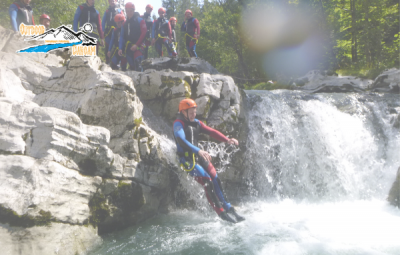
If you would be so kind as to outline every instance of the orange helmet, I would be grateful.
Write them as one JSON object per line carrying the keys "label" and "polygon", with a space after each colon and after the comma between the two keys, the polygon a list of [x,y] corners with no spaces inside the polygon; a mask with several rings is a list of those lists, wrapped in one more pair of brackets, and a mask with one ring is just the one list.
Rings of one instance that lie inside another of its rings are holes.
{"label": "orange helmet", "polygon": [[193,15],[191,10],[189,9],[185,11],[185,15],[187,13],[189,13]]}
{"label": "orange helmet", "polygon": [[135,9],[135,6],[132,2],[128,2],[127,4],[126,2],[125,9],[132,8],[130,9]]}
{"label": "orange helmet", "polygon": [[187,99],[183,99],[179,104],[179,112],[184,111],[182,110],[186,110],[190,108],[197,107],[197,105],[195,101],[189,98],[185,98]]}
{"label": "orange helmet", "polygon": [[46,19],[51,20],[49,16],[47,14],[43,14],[41,15],[39,20],[42,21],[40,20]]}
{"label": "orange helmet", "polygon": [[169,22],[174,21],[176,21],[177,23],[177,21],[176,17],[171,17],[169,20]]}
{"label": "orange helmet", "polygon": [[166,9],[162,7],[158,9],[158,14],[164,13],[165,14],[166,13]]}
{"label": "orange helmet", "polygon": [[114,18],[114,21],[117,23],[122,21],[125,22],[125,16],[124,15],[120,13],[121,14],[117,14]]}
{"label": "orange helmet", "polygon": [[146,7],[147,8],[151,8],[151,10],[153,10],[153,6],[151,4],[147,4]]}

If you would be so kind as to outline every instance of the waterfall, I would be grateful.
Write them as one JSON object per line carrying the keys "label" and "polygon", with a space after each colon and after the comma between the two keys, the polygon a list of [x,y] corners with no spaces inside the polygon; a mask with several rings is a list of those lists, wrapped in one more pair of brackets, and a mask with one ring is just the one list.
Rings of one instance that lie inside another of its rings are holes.
{"label": "waterfall", "polygon": [[310,201],[334,201],[350,199],[368,199],[373,198],[384,199],[387,195],[395,176],[397,169],[400,165],[400,136],[399,129],[394,127],[393,120],[400,108],[399,96],[371,94],[306,94],[301,92],[275,91],[247,91],[248,97],[248,116],[249,128],[246,157],[245,161],[247,166],[245,176],[251,187],[251,194],[257,197],[268,197],[306,199]]}
{"label": "waterfall", "polygon": [[[184,172],[177,172],[181,185],[195,204],[184,209],[178,209],[128,229],[105,236],[103,245],[89,254],[219,254],[302,255],[307,254],[338,255],[347,254],[370,255],[385,254],[396,255],[400,253],[397,231],[400,227],[400,210],[388,204],[385,200],[400,165],[400,116],[400,101],[398,95],[380,94],[309,94],[293,91],[247,91],[247,114],[248,130],[246,143],[239,148],[228,145],[202,141],[200,146],[209,151],[221,173],[228,171],[235,155],[243,155],[243,164],[240,181],[243,187],[234,187],[245,198],[236,208],[247,219],[237,224],[225,223],[210,209],[200,185]],[[173,141],[166,139],[162,146],[173,158]]]}

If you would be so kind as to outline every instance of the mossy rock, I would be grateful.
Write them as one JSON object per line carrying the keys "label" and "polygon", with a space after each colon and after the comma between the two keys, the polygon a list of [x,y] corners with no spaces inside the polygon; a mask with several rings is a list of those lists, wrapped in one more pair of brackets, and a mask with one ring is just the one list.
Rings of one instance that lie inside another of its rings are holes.
{"label": "mossy rock", "polygon": [[145,199],[144,198],[142,189],[140,185],[134,182],[128,182],[120,181],[117,188],[110,196],[110,202],[117,207],[121,209],[123,214],[129,214],[132,212],[138,211],[145,203]]}
{"label": "mossy rock", "polygon": [[104,222],[105,219],[110,216],[110,209],[106,199],[103,194],[99,193],[95,193],[93,197],[90,199],[89,203],[90,213],[91,215],[89,219],[90,224],[97,226],[101,223]]}
{"label": "mossy rock", "polygon": [[183,80],[177,77],[163,76],[161,76],[161,80],[162,84],[160,87],[161,88],[166,88],[164,87],[172,88],[173,86],[177,86],[181,84],[182,84]]}
{"label": "mossy rock", "polygon": [[0,222],[4,223],[8,223],[11,226],[23,227],[44,226],[49,226],[53,220],[54,221],[55,221],[50,212],[42,210],[39,211],[39,215],[37,216],[32,216],[27,214],[21,215],[19,215],[14,211],[13,210],[0,205]]}

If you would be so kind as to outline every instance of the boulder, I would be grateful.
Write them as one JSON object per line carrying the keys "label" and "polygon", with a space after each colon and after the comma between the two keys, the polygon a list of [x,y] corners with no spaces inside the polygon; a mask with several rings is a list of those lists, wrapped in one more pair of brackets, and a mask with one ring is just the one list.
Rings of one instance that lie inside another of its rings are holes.
{"label": "boulder", "polygon": [[360,78],[349,76],[344,76],[340,77],[336,75],[329,75],[325,72],[317,70],[312,70],[302,77],[296,79],[289,85],[293,85],[292,89],[303,90],[308,91],[312,93],[330,93],[334,92],[338,93],[355,92],[363,92],[366,90],[370,89],[373,82],[372,80]]}
{"label": "boulder", "polygon": [[394,93],[400,93],[400,70],[395,68],[390,69],[385,71],[376,78],[371,87],[371,91],[375,92]]}
{"label": "boulder", "polygon": [[[88,204],[91,197],[96,191],[101,182],[101,177],[92,177],[82,176],[79,172],[71,170],[53,161],[41,159],[35,159],[29,156],[17,155],[0,155],[0,181],[2,188],[0,191],[1,222],[24,227],[29,226],[46,224],[52,221],[58,221],[73,224],[81,224],[88,223],[90,215],[90,210]],[[9,210],[15,214],[8,214]]]}
{"label": "boulder", "polygon": [[152,69],[159,71],[167,69],[174,71],[186,71],[195,73],[199,73],[218,74],[219,72],[205,60],[198,58],[179,58],[164,57],[160,58],[153,58],[145,60],[142,63],[143,70]]}
{"label": "boulder", "polygon": [[9,226],[8,224],[0,224],[0,238],[2,241],[2,254],[13,255],[21,254],[40,255],[49,254],[68,255],[85,254],[94,247],[101,244],[102,240],[97,234],[97,229],[91,226],[84,226],[59,223],[52,223],[47,226],[36,226],[25,228]]}
{"label": "boulder", "polygon": [[391,205],[395,206],[399,208],[400,208],[400,168],[399,166],[397,173],[396,178],[389,192],[387,199]]}

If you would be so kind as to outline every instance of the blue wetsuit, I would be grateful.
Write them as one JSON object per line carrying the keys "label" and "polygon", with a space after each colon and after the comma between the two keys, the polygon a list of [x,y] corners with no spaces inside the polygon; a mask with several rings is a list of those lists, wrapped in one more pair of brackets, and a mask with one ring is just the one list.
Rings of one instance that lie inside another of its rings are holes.
{"label": "blue wetsuit", "polygon": [[[182,114],[179,114],[173,125],[174,135],[177,147],[177,152],[180,158],[180,162],[185,165],[186,164],[188,169],[191,169],[193,165],[193,153],[197,156],[200,150],[197,146],[197,138],[199,133],[204,133],[209,135],[219,141],[223,142],[227,142],[228,138],[218,131],[207,126],[196,118],[193,123],[187,120]],[[229,210],[232,206],[225,199],[221,187],[221,183],[214,167],[211,162],[207,161],[201,157],[197,157],[195,166],[189,173],[198,182],[204,187],[208,201],[215,211],[219,214],[225,210]]]}
{"label": "blue wetsuit", "polygon": [[21,1],[17,1],[9,6],[9,13],[12,29],[15,31],[19,31],[19,27],[22,22],[26,25],[35,25],[33,17],[33,11],[31,7],[32,6],[27,5],[23,2]]}
{"label": "blue wetsuit", "polygon": [[102,19],[102,29],[104,33],[105,41],[105,49],[106,63],[109,63],[110,59],[108,58],[107,53],[112,37],[113,30],[117,27],[116,22],[115,24],[114,17],[118,14],[124,14],[122,10],[120,8],[112,7],[114,6],[109,6],[109,7],[105,12]]}

